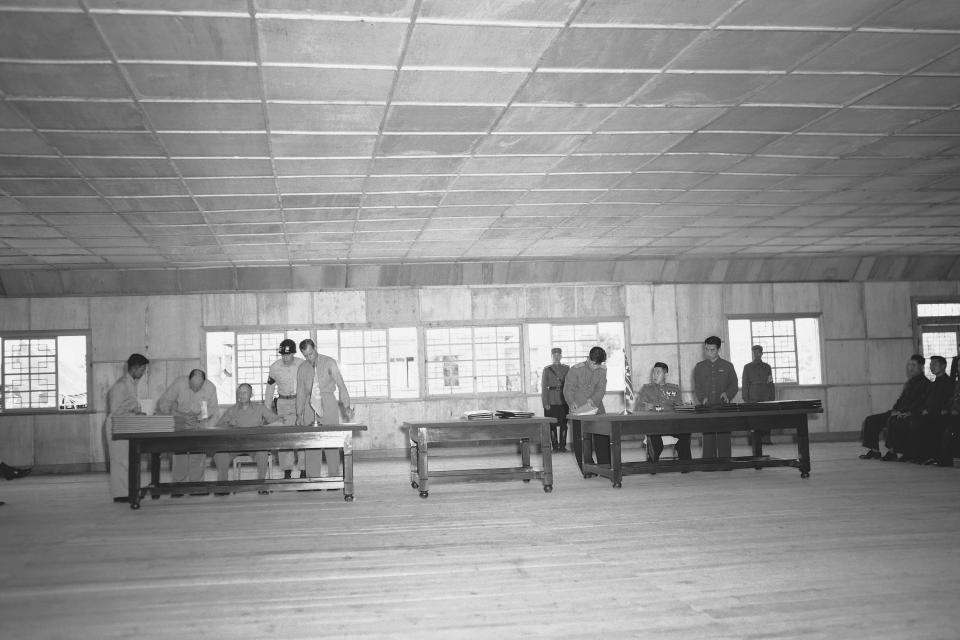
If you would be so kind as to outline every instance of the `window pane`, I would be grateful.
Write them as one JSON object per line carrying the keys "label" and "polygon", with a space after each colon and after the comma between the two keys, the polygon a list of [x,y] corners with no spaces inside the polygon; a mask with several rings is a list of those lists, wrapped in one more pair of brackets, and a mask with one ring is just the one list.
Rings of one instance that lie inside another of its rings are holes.
{"label": "window pane", "polygon": [[934,355],[939,355],[944,357],[947,361],[948,373],[951,359],[957,352],[957,335],[956,331],[943,332],[927,331],[922,332],[922,343],[923,355],[928,359],[924,365],[927,378],[934,379],[929,368],[929,358]]}
{"label": "window pane", "polygon": [[822,378],[819,327],[819,318],[797,318],[795,322],[796,330],[798,382],[802,385],[817,385],[822,384]]}
{"label": "window pane", "polygon": [[57,341],[57,384],[60,409],[69,410],[83,409],[87,407],[87,341],[86,336],[58,336]]}
{"label": "window pane", "polygon": [[394,398],[410,398],[419,396],[419,373],[417,351],[417,328],[410,327],[408,328],[392,328],[388,330],[389,352],[389,374],[390,396]]}
{"label": "window pane", "polygon": [[918,317],[933,317],[956,316],[960,316],[960,303],[931,303],[927,304],[917,304],[917,313]]}
{"label": "window pane", "polygon": [[206,369],[207,379],[216,386],[218,401],[221,405],[233,405],[236,400],[235,389],[238,383],[236,382],[235,355],[236,340],[234,332],[206,332]]}

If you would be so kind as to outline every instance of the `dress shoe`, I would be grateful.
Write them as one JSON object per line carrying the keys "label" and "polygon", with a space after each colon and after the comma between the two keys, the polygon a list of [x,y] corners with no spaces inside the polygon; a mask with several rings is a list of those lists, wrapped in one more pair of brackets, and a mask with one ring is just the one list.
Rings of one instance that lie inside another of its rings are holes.
{"label": "dress shoe", "polygon": [[[215,492],[214,495],[218,497],[222,497],[230,495],[230,492]],[[209,495],[207,494],[190,494],[193,495]]]}
{"label": "dress shoe", "polygon": [[305,470],[301,470],[299,474],[299,478],[303,479],[307,477],[306,471]]}
{"label": "dress shoe", "polygon": [[207,496],[211,494],[208,492],[198,492],[197,493],[193,493],[189,494],[192,496],[199,497]]}
{"label": "dress shoe", "polygon": [[261,495],[269,495],[271,492],[268,490],[258,490],[258,494]]}
{"label": "dress shoe", "polygon": [[905,454],[903,454],[899,457],[898,461],[903,463],[912,461],[912,459]]}
{"label": "dress shoe", "polygon": [[6,480],[12,480],[26,477],[32,473],[32,468],[19,468],[10,466],[4,463],[0,462],[0,473]]}
{"label": "dress shoe", "polygon": [[169,495],[172,498],[180,498],[184,496],[184,494],[182,493],[174,493]]}
{"label": "dress shoe", "polygon": [[292,477],[292,470],[288,469],[284,471],[284,479],[291,479]]}
{"label": "dress shoe", "polygon": [[892,450],[885,453],[881,459],[881,460],[886,461],[897,461],[898,457]]}
{"label": "dress shoe", "polygon": [[882,455],[879,451],[875,450],[869,450],[868,452],[859,456],[859,459],[865,460],[876,459],[881,459]]}
{"label": "dress shoe", "polygon": [[128,496],[123,496],[121,497],[114,497],[113,500],[116,503],[129,503],[130,501]]}

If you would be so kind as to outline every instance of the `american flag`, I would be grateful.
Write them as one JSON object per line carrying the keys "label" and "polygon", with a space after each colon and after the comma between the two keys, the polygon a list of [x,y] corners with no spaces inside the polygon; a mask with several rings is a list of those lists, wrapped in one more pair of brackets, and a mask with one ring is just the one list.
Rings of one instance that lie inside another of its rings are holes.
{"label": "american flag", "polygon": [[632,410],[635,400],[635,394],[632,382],[631,367],[630,369],[629,358],[624,349],[624,382],[625,386],[624,391],[624,410]]}

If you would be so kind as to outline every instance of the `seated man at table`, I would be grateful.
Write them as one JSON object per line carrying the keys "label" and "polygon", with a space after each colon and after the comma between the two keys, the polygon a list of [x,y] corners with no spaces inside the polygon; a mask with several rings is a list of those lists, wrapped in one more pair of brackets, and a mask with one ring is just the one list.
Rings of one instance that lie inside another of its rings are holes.
{"label": "seated man at table", "polygon": [[[666,382],[666,375],[669,370],[668,365],[662,362],[656,362],[651,372],[651,382],[642,386],[638,394],[634,408],[634,412],[647,411],[674,411],[674,407],[682,403],[679,385]],[[691,434],[676,434],[676,452],[680,460],[688,460],[692,459],[690,444],[691,440]],[[661,435],[649,435],[648,455],[653,462],[658,461],[663,450],[663,440]]]}
{"label": "seated man at table", "polygon": [[[225,411],[223,415],[217,424],[217,428],[246,428],[262,426],[278,421],[280,417],[264,405],[260,403],[251,403],[253,393],[252,386],[247,383],[241,383],[236,390],[237,403]],[[237,454],[230,452],[219,452],[214,455],[214,460],[217,470],[217,480],[221,482],[227,481],[230,465]],[[269,451],[257,451],[253,455],[257,468],[257,479],[263,481],[266,477]],[[218,493],[215,495],[228,495],[225,493]],[[269,493],[262,489],[260,493]]]}

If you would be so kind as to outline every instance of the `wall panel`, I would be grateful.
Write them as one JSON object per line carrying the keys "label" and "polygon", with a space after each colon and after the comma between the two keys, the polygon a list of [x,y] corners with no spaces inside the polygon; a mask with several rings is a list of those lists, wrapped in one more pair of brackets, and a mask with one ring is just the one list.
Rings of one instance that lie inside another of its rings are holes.
{"label": "wall panel", "polygon": [[466,287],[432,287],[419,290],[420,321],[425,322],[443,322],[448,321],[469,322],[472,317],[472,297],[471,290]]}
{"label": "wall panel", "polygon": [[701,342],[710,335],[715,335],[723,338],[726,334],[722,300],[722,286],[716,285],[676,285],[677,320],[678,324],[678,339],[682,342]]}
{"label": "wall panel", "polygon": [[185,358],[196,357],[201,351],[201,297],[197,295],[181,295],[179,296],[153,296],[147,298],[146,319],[146,351],[141,352],[148,357],[172,358],[181,357]]}
{"label": "wall panel", "polygon": [[866,321],[864,311],[862,284],[836,283],[820,285],[823,314],[821,325],[822,336],[826,339],[853,339],[866,337]]}
{"label": "wall panel", "polygon": [[147,311],[150,299],[146,297],[124,297],[92,298],[90,302],[93,346],[92,360],[96,362],[101,361],[125,361],[130,354],[136,352],[147,355]]}
{"label": "wall panel", "polygon": [[313,293],[313,312],[312,323],[316,325],[339,324],[348,324],[353,323],[362,324],[368,322],[367,305],[367,293],[362,291],[321,291]]}
{"label": "wall panel", "polygon": [[30,314],[29,309],[31,300],[26,298],[0,298],[0,331],[14,331],[29,330],[30,326]]}
{"label": "wall panel", "polygon": [[86,330],[90,328],[90,298],[38,298],[30,301],[30,330]]}
{"label": "wall panel", "polygon": [[910,337],[912,333],[912,318],[910,306],[910,284],[906,282],[889,282],[881,283],[869,282],[864,284],[864,294],[867,337],[874,338]]}
{"label": "wall panel", "polygon": [[366,300],[367,319],[369,323],[392,325],[390,324],[417,322],[419,318],[419,299],[418,292],[413,289],[379,289],[368,292]]}

